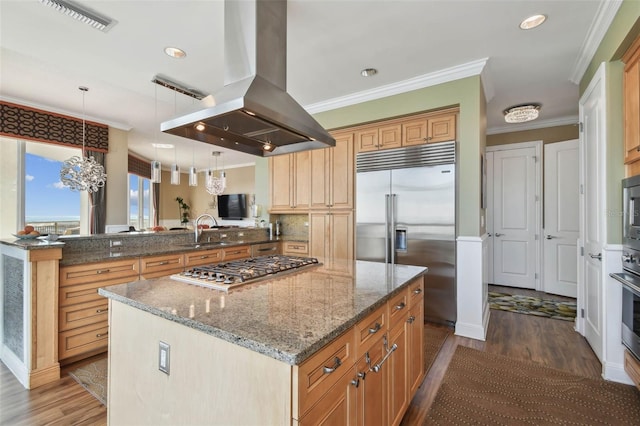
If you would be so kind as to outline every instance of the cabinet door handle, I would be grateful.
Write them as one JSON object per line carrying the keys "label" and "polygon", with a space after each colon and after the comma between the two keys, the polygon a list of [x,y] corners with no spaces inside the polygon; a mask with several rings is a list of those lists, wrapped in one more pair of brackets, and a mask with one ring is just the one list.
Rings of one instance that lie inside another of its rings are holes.
{"label": "cabinet door handle", "polygon": [[108,312],[108,308],[106,309],[98,309],[97,308],[96,313],[100,314],[101,313]]}
{"label": "cabinet door handle", "polygon": [[350,383],[357,388],[359,387],[359,379],[353,379]]}
{"label": "cabinet door handle", "polygon": [[394,307],[396,308],[394,309],[398,310],[402,310],[406,306],[405,302],[402,302]]}
{"label": "cabinet door handle", "polygon": [[386,361],[393,352],[398,348],[397,344],[394,343],[389,349],[381,361],[370,368],[371,371],[375,372],[379,372],[381,368]]}
{"label": "cabinet door handle", "polygon": [[422,293],[422,289],[420,288],[418,288],[414,290],[413,293],[417,295]]}
{"label": "cabinet door handle", "polygon": [[340,359],[339,357],[335,357],[334,362],[334,366],[332,367],[323,366],[323,372],[326,374],[328,374],[332,373],[342,364]]}
{"label": "cabinet door handle", "polygon": [[412,324],[415,320],[415,316],[411,315],[413,316],[411,316],[407,319],[407,323]]}
{"label": "cabinet door handle", "polygon": [[104,337],[108,335],[108,332],[107,332],[100,334],[96,334],[96,338],[99,338]]}
{"label": "cabinet door handle", "polygon": [[99,274],[109,273],[110,271],[109,269],[105,269],[103,270],[97,270],[96,273]]}
{"label": "cabinet door handle", "polygon": [[380,330],[381,328],[381,324],[376,322],[374,327],[368,329],[368,331],[370,334],[374,334]]}

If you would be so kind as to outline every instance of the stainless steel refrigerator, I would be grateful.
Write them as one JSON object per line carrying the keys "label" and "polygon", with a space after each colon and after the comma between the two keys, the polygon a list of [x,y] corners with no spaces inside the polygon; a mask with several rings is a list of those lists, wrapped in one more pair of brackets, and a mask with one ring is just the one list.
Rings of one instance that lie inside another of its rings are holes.
{"label": "stainless steel refrigerator", "polygon": [[456,226],[455,179],[455,142],[447,142],[406,148],[360,153],[357,158],[356,239],[356,259],[361,260],[380,261],[390,263],[425,266],[429,268],[425,281],[425,320],[450,325],[456,323],[455,247]]}

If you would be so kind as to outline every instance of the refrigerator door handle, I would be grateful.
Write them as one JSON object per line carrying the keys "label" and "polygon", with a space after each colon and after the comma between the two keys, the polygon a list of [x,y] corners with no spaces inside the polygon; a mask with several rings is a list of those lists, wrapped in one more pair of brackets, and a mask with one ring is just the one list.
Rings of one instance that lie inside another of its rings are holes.
{"label": "refrigerator door handle", "polygon": [[396,246],[395,242],[396,228],[396,212],[397,198],[397,194],[391,194],[391,233],[389,237],[392,246],[391,251],[391,264],[396,264]]}
{"label": "refrigerator door handle", "polygon": [[390,249],[390,243],[389,239],[390,235],[390,206],[391,202],[390,198],[390,194],[385,194],[385,263],[390,263],[390,257],[389,253]]}

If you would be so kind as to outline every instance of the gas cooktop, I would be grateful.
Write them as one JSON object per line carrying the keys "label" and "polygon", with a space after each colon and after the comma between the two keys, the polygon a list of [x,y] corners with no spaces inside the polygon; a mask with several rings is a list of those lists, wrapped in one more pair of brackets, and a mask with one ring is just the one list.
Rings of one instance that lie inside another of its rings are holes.
{"label": "gas cooktop", "polygon": [[224,291],[277,274],[320,264],[317,258],[280,255],[268,255],[209,265],[194,267],[178,274],[171,275],[170,278],[178,281]]}

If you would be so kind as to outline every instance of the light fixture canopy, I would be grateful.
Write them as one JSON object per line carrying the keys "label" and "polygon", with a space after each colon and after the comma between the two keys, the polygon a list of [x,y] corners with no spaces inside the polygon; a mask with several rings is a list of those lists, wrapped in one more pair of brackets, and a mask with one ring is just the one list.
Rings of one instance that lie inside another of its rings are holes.
{"label": "light fixture canopy", "polygon": [[65,0],[39,0],[43,4],[49,6],[62,13],[103,32],[108,32],[111,28],[117,24],[117,21],[100,14],[86,7],[71,1]]}
{"label": "light fixture canopy", "polygon": [[538,118],[539,112],[541,105],[539,104],[525,104],[511,107],[505,110],[504,109],[505,121],[508,123],[520,123],[534,120]]}
{"label": "light fixture canopy", "polygon": [[521,22],[519,26],[522,30],[529,30],[535,28],[539,26],[546,21],[547,18],[546,15],[541,14],[537,14],[528,17]]}
{"label": "light fixture canopy", "polygon": [[63,185],[68,187],[73,191],[86,191],[90,193],[96,192],[105,185],[107,176],[103,166],[97,162],[93,156],[85,157],[86,124],[85,123],[85,94],[89,89],[81,85],[79,89],[82,93],[82,106],[83,110],[82,129],[82,157],[74,156],[64,161],[60,173],[60,178]]}

